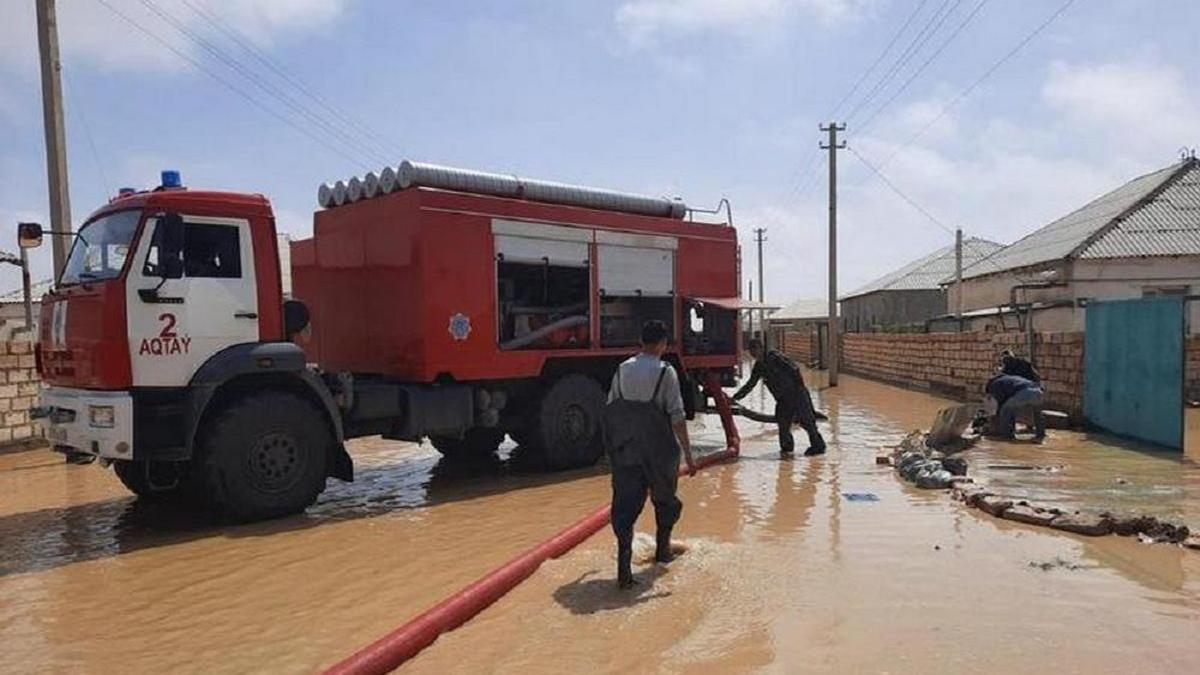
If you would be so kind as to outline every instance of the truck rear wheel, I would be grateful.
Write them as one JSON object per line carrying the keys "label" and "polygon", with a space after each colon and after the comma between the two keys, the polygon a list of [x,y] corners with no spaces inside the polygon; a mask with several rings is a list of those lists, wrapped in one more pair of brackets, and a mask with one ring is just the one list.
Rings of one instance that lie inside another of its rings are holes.
{"label": "truck rear wheel", "polygon": [[276,391],[252,395],[235,401],[217,413],[199,443],[199,468],[205,496],[220,512],[236,520],[254,520],[275,517],[301,511],[313,503],[324,488],[326,458],[333,439],[322,412],[306,400],[294,394]]}
{"label": "truck rear wheel", "polygon": [[505,437],[504,432],[493,428],[475,427],[467,431],[462,438],[444,437],[430,437],[431,442],[434,446],[446,459],[456,461],[482,457],[495,453]]}
{"label": "truck rear wheel", "polygon": [[564,377],[555,382],[538,404],[530,425],[521,435],[520,440],[540,455],[547,468],[557,470],[589,466],[595,463],[603,453],[600,429],[601,416],[606,399],[605,393],[596,381],[584,375],[575,374]]}

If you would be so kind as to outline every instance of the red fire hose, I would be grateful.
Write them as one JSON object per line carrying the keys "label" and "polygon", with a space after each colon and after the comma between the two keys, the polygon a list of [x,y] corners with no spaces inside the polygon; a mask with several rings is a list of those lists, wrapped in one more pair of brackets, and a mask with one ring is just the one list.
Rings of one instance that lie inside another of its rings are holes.
{"label": "red fire hose", "polygon": [[[501,597],[529,576],[547,559],[560,557],[607,525],[610,519],[610,505],[605,505],[542,543],[530,549],[479,579],[398,628],[328,669],[325,675],[373,675],[391,672],[437,639],[441,634],[457,628]],[[728,446],[725,450],[696,458],[697,469],[738,457],[740,443],[728,398],[720,388],[719,381],[714,376],[705,381],[705,392],[713,396],[722,421]]]}

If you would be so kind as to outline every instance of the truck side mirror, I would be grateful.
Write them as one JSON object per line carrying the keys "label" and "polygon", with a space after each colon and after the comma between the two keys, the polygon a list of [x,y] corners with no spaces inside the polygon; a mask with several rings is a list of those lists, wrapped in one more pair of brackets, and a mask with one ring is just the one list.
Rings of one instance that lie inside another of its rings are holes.
{"label": "truck side mirror", "polygon": [[42,243],[43,235],[43,229],[41,225],[37,223],[27,222],[18,224],[18,243],[20,248],[26,249],[39,247]]}
{"label": "truck side mirror", "polygon": [[185,235],[185,228],[183,219],[178,213],[166,213],[159,217],[155,234],[155,238],[158,249],[158,276],[164,279],[176,279],[183,277],[183,255]]}

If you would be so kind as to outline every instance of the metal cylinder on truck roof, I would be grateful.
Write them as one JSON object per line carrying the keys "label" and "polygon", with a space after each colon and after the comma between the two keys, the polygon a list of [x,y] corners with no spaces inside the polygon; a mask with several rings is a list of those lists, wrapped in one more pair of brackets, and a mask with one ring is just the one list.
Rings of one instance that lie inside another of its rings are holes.
{"label": "metal cylinder on truck roof", "polygon": [[360,178],[356,176],[351,178],[347,184],[347,201],[351,202],[355,202],[363,197],[363,184]]}
{"label": "metal cylinder on truck roof", "polygon": [[334,205],[333,186],[327,183],[323,183],[319,186],[318,193],[318,203],[323,208],[328,208]]}
{"label": "metal cylinder on truck roof", "polygon": [[373,198],[380,193],[380,183],[378,175],[373,172],[368,172],[363,179],[363,197],[368,199]]}
{"label": "metal cylinder on truck roof", "polygon": [[400,164],[398,172],[398,188],[403,189],[416,186],[531,200],[535,201],[672,218],[683,218],[687,210],[686,204],[679,200],[527,178],[517,176],[470,170],[405,160]]}

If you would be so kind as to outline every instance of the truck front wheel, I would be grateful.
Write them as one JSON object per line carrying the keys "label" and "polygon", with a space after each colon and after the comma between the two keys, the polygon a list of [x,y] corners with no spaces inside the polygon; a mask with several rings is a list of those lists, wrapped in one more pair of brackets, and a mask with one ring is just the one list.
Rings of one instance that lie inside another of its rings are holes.
{"label": "truck front wheel", "polygon": [[326,456],[333,439],[322,412],[306,400],[291,393],[274,391],[251,395],[236,400],[219,411],[210,422],[198,445],[199,469],[206,498],[222,513],[236,520],[255,520],[280,516],[301,511],[313,503],[324,488]]}
{"label": "truck front wheel", "polygon": [[562,378],[555,382],[540,401],[530,425],[519,438],[540,454],[547,468],[557,470],[589,466],[595,463],[603,453],[600,424],[606,398],[603,390],[594,379],[580,374],[573,374]]}
{"label": "truck front wheel", "polygon": [[140,498],[147,500],[162,501],[182,498],[187,493],[188,469],[185,463],[171,462],[152,462],[128,460],[116,460],[113,465],[114,472],[125,487]]}

